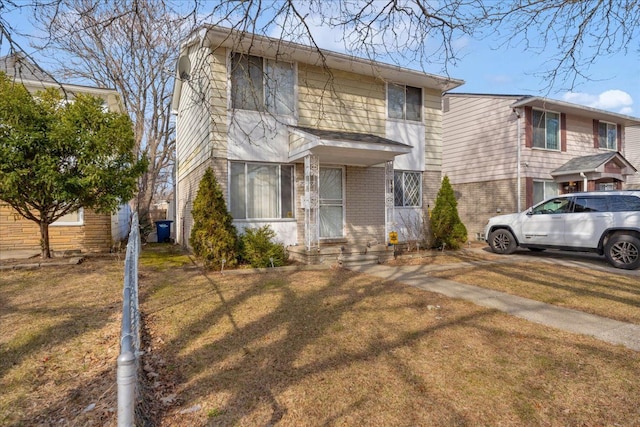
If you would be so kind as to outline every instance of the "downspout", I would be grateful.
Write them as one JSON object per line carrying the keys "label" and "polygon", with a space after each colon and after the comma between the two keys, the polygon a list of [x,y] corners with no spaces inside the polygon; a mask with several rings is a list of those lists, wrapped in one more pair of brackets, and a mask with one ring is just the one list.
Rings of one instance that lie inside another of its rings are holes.
{"label": "downspout", "polygon": [[583,179],[583,190],[581,191],[588,191],[588,180],[584,172],[580,172],[580,175]]}
{"label": "downspout", "polygon": [[517,119],[517,170],[516,174],[517,188],[517,212],[521,212],[521,122],[521,118],[520,109],[514,107],[513,111],[516,115]]}

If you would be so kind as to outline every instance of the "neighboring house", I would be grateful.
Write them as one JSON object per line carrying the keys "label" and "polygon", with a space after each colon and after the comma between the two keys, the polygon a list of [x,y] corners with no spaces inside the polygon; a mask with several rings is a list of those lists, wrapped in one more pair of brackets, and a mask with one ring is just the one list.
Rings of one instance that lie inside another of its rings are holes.
{"label": "neighboring house", "polygon": [[[488,218],[492,216],[520,211],[550,196],[577,191],[623,189],[627,181],[633,179],[640,164],[633,163],[626,156],[625,130],[630,126],[640,125],[640,119],[556,100],[533,96],[448,93],[443,97],[443,147],[443,173],[449,177],[457,197],[459,213],[468,230],[470,238],[479,237]],[[633,160],[639,161],[637,145]]]}
{"label": "neighboring house", "polygon": [[[131,211],[128,205],[123,205],[115,215],[99,214],[85,208],[66,215],[50,225],[49,232],[51,249],[55,252],[67,251],[98,252],[107,252],[118,242],[127,237]],[[105,107],[113,111],[125,111],[116,90],[68,84],[60,84],[36,65],[19,55],[0,57],[0,70],[16,81],[24,85],[32,94],[50,88],[63,89],[71,101],[76,93],[85,93],[105,99]],[[0,252],[19,250],[32,250],[37,254],[40,250],[40,233],[38,225],[32,221],[26,220],[7,204],[0,201]]]}
{"label": "neighboring house", "polygon": [[238,32],[215,26],[204,26],[181,46],[172,108],[176,116],[176,166],[177,241],[187,247],[193,221],[191,211],[200,180],[207,167],[211,167],[224,192],[229,209],[239,230],[268,224],[276,231],[278,239],[290,247],[290,252],[309,255],[331,245],[335,247],[386,248],[389,232],[398,231],[402,240],[418,240],[427,207],[434,202],[441,180],[442,126],[441,97],[443,92],[461,85],[460,81],[280,40]]}
{"label": "neighboring house", "polygon": [[[640,170],[640,125],[638,126],[633,126],[625,128],[625,156],[630,163]],[[640,189],[640,173],[628,177],[626,184],[623,188],[627,189]]]}

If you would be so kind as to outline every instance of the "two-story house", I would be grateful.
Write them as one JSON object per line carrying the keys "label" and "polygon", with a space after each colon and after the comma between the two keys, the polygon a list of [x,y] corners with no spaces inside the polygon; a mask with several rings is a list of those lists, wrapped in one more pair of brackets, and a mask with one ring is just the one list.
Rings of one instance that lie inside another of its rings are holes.
{"label": "two-story house", "polygon": [[[124,205],[113,215],[97,213],[89,209],[82,209],[68,214],[51,224],[49,231],[51,249],[55,252],[73,251],[90,252],[109,252],[116,243],[124,239],[128,234],[130,210],[128,205]],[[89,94],[103,99],[105,108],[115,111],[124,112],[124,107],[116,90],[96,87],[59,83],[37,66],[21,55],[11,55],[0,58],[0,70],[34,94],[49,88],[63,90],[71,103],[77,93]],[[37,224],[22,217],[9,205],[0,200],[0,255],[8,256],[15,251],[24,251],[35,254],[40,253],[40,231]]]}
{"label": "two-story house", "polygon": [[303,256],[320,252],[331,245],[371,252],[377,247],[385,248],[390,231],[397,231],[401,240],[417,240],[428,205],[432,205],[440,185],[442,161],[442,93],[461,85],[461,81],[281,40],[234,31],[216,26],[204,26],[182,44],[172,106],[176,117],[176,167],[177,241],[187,247],[192,225],[191,210],[200,179],[207,167],[211,167],[226,196],[227,205],[239,230],[268,224],[276,231],[278,239],[290,247],[290,253]]}
{"label": "two-story house", "polygon": [[443,99],[444,128],[443,173],[449,177],[457,197],[459,213],[472,238],[480,233],[489,217],[502,213],[518,212],[553,195],[571,192],[617,189],[624,189],[626,181],[635,175],[637,166],[626,159],[625,129],[640,124],[640,119],[561,101],[536,96],[447,93]]}

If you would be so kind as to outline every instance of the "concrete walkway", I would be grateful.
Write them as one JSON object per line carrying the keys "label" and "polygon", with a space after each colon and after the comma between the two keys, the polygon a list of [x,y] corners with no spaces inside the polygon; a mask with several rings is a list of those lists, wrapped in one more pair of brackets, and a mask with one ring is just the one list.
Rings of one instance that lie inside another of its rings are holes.
{"label": "concrete walkway", "polygon": [[[366,265],[350,267],[351,270],[375,276],[386,280],[397,281],[428,291],[442,294],[454,298],[466,300],[481,306],[502,311],[509,314],[534,322],[566,331],[592,336],[600,340],[614,344],[623,346],[636,351],[640,351],[640,325],[631,324],[581,312],[576,310],[563,308],[533,300],[496,291],[438,278],[428,276],[429,266],[408,266]],[[512,258],[505,257],[505,262],[513,262]],[[462,265],[457,263],[458,268]]]}

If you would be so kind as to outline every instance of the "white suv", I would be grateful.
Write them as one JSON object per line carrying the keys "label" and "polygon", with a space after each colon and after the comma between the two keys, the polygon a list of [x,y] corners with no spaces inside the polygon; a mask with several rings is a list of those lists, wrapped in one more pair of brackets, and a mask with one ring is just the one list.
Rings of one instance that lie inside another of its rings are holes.
{"label": "white suv", "polygon": [[544,201],[520,213],[496,216],[489,219],[484,231],[484,237],[494,253],[507,254],[513,253],[518,246],[535,251],[550,249],[596,252],[605,256],[614,267],[626,269],[637,269],[640,265],[640,191],[605,191],[565,194]]}

